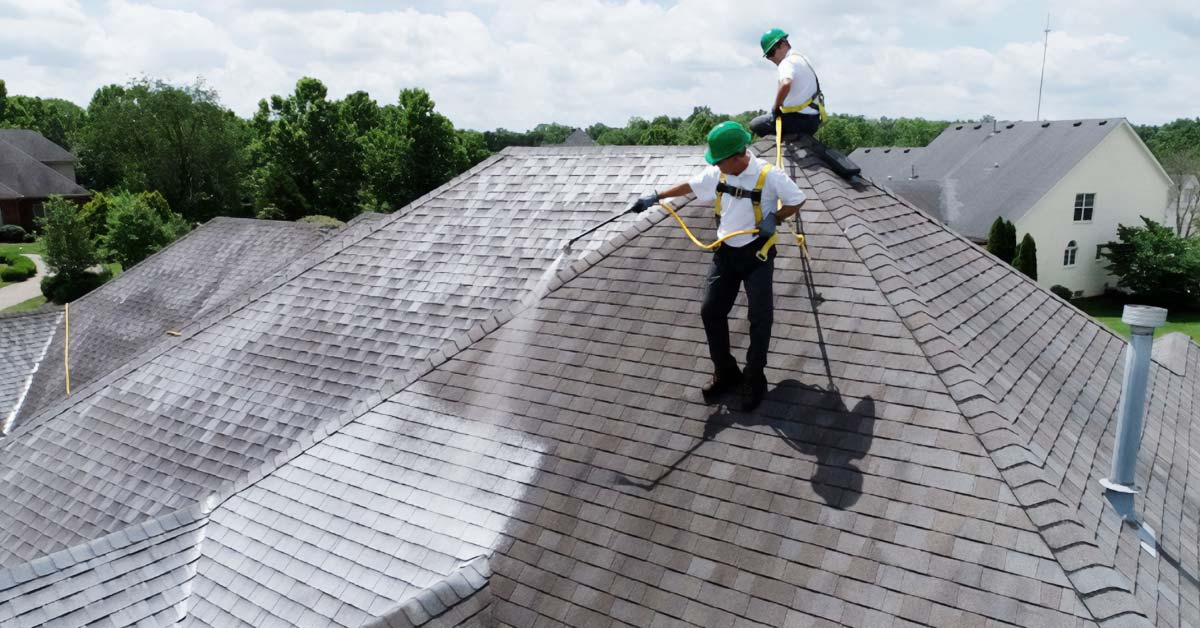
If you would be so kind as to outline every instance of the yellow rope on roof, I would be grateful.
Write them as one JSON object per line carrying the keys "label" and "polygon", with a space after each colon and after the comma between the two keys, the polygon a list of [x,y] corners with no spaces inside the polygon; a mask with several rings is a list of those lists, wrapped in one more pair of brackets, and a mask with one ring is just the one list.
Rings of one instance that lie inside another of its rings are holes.
{"label": "yellow rope on roof", "polygon": [[65,312],[64,317],[65,323],[64,346],[64,366],[66,393],[69,397],[70,393],[69,360],[69,343],[70,339],[69,320],[69,303],[65,305]]}

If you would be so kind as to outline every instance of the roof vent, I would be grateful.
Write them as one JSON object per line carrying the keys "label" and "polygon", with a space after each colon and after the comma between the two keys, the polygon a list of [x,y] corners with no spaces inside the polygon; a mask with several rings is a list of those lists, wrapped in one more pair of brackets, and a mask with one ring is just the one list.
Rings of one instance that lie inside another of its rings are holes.
{"label": "roof vent", "polygon": [[1125,370],[1119,408],[1110,477],[1099,481],[1105,490],[1105,496],[1125,523],[1137,528],[1142,547],[1152,555],[1157,555],[1157,540],[1154,530],[1144,523],[1135,511],[1133,497],[1138,491],[1136,484],[1136,468],[1146,402],[1146,386],[1152,353],[1154,329],[1166,323],[1167,309],[1135,305],[1125,305],[1121,321],[1130,326],[1131,335],[1126,354]]}
{"label": "roof vent", "polygon": [[1014,123],[1010,123],[1005,126],[1006,129],[1012,129],[1015,125]]}
{"label": "roof vent", "polygon": [[964,128],[963,125],[959,125],[955,127],[955,130],[961,130]]}
{"label": "roof vent", "polygon": [[870,153],[872,149],[868,148],[866,148],[865,150],[864,148],[864,153]]}
{"label": "roof vent", "polygon": [[1081,126],[1082,122],[1083,121],[1077,121],[1072,124],[1073,127],[1077,127]]}
{"label": "roof vent", "polygon": [[979,130],[981,127],[982,129],[982,124],[978,124],[973,127],[974,130]]}
{"label": "roof vent", "polygon": [[887,154],[891,152],[891,149],[886,149],[885,148],[884,153]]}
{"label": "roof vent", "polygon": [[916,169],[915,164],[910,164],[911,170],[911,179],[917,179],[918,177]]}
{"label": "roof vent", "polygon": [[1108,122],[1108,120],[1101,120],[1098,125],[1101,126],[1103,126],[1107,124]]}
{"label": "roof vent", "polygon": [[999,168],[1000,166],[999,162],[995,162],[993,167],[995,168]]}
{"label": "roof vent", "polygon": [[903,150],[903,153],[908,154],[912,150],[907,148]]}
{"label": "roof vent", "polygon": [[1050,126],[1051,123],[1049,122],[1044,122],[1041,126],[1043,127],[1041,128],[1046,128]]}

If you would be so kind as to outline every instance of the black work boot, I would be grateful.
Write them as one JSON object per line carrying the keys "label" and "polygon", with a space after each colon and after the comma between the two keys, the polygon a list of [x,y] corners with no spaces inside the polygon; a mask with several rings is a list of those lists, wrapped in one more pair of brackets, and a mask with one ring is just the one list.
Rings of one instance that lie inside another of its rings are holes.
{"label": "black work boot", "polygon": [[742,410],[748,412],[757,408],[760,404],[767,390],[767,381],[764,375],[760,373],[747,373],[743,379],[741,385],[741,392]]}
{"label": "black work boot", "polygon": [[707,403],[711,403],[719,396],[726,391],[734,389],[742,380],[742,375],[741,370],[735,367],[731,369],[716,371],[706,384],[702,385],[702,393],[704,398]]}

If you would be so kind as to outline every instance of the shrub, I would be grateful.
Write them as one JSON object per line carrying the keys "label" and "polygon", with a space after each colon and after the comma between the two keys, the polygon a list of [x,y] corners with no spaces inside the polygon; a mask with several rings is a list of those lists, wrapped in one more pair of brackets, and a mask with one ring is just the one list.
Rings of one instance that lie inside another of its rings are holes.
{"label": "shrub", "polygon": [[42,294],[50,301],[59,304],[72,302],[98,287],[111,278],[111,272],[105,267],[100,273],[86,272],[75,275],[55,274],[44,277],[41,283]]}
{"label": "shrub", "polygon": [[1118,278],[1118,287],[1133,294],[1139,300],[1154,304],[1163,304],[1176,307],[1195,302],[1200,296],[1200,243],[1194,239],[1177,237],[1173,229],[1143,217],[1144,225],[1139,227],[1118,225],[1119,242],[1109,242],[1100,254],[1109,262],[1106,269]]}
{"label": "shrub", "polygon": [[33,277],[36,273],[36,266],[32,260],[22,255],[15,253],[4,253],[0,255],[0,275],[0,281],[7,282],[20,282]]}
{"label": "shrub", "polygon": [[986,248],[991,253],[1007,263],[1012,264],[1014,259],[1017,245],[1015,225],[999,216],[993,223],[989,232]]}
{"label": "shrub", "polygon": [[24,243],[32,243],[36,242],[36,235],[33,233],[26,233],[23,239]]}
{"label": "shrub", "polygon": [[39,220],[42,229],[46,247],[46,263],[55,274],[71,276],[79,275],[99,262],[85,223],[82,218],[80,209],[76,204],[58,197],[52,197],[44,204],[45,214]]}
{"label": "shrub", "polygon": [[1070,300],[1073,296],[1073,292],[1068,288],[1064,286],[1056,284],[1049,289],[1054,294],[1065,300]]}
{"label": "shrub", "polygon": [[20,225],[0,225],[0,243],[21,243],[27,235],[25,230]]}
{"label": "shrub", "polygon": [[1018,270],[1032,279],[1036,281],[1037,277],[1037,269],[1036,246],[1035,242],[1031,235],[1027,233],[1017,247],[1013,265]]}
{"label": "shrub", "polygon": [[190,227],[179,214],[170,211],[159,194],[135,194],[124,192],[109,196],[106,220],[106,233],[100,238],[106,259],[119,262],[126,270],[166,246],[187,232]]}
{"label": "shrub", "polygon": [[301,218],[297,222],[310,223],[322,226],[339,228],[345,226],[345,223],[333,217],[325,215],[310,215]]}

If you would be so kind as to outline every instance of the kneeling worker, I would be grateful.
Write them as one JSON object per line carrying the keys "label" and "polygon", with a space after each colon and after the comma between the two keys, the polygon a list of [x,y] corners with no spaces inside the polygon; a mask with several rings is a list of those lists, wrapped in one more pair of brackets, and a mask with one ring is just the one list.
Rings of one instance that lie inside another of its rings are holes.
{"label": "kneeling worker", "polygon": [[775,119],[781,116],[784,137],[815,134],[825,118],[824,101],[819,81],[810,63],[801,53],[792,49],[786,32],[776,28],[767,32],[759,40],[764,57],[778,66],[778,87],[771,113],[756,117],[751,123],[751,131],[763,137],[775,134]]}
{"label": "kneeling worker", "polygon": [[[713,377],[701,388],[706,401],[712,402],[717,395],[740,384],[743,408],[750,411],[759,405],[767,388],[765,371],[773,321],[773,271],[776,252],[767,241],[775,234],[776,226],[797,212],[806,197],[787,174],[747,152],[752,135],[736,121],[725,121],[713,128],[707,136],[706,160],[710,165],[690,180],[659,193],[648,194],[637,201],[635,208],[645,210],[657,204],[659,199],[693,194],[701,201],[713,201],[718,221],[718,238],[737,231],[757,228],[759,233],[734,236],[721,244],[714,253],[709,271],[701,313],[714,370]],[[743,283],[747,294],[750,326],[750,343],[743,373],[730,352],[728,317]]]}

